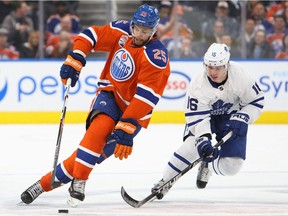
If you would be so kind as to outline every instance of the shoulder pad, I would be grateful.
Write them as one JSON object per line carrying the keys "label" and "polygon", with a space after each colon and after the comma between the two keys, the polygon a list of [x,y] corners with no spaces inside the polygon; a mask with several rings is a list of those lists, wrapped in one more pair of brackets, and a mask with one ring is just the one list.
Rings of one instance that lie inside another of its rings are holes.
{"label": "shoulder pad", "polygon": [[130,21],[124,20],[119,20],[111,22],[111,27],[115,29],[120,29],[118,30],[123,31],[129,34],[130,34]]}
{"label": "shoulder pad", "polygon": [[169,59],[168,52],[166,48],[164,46],[159,40],[156,40],[151,42],[146,46],[146,50],[145,51],[149,60],[156,66],[159,67],[166,67],[167,64]]}

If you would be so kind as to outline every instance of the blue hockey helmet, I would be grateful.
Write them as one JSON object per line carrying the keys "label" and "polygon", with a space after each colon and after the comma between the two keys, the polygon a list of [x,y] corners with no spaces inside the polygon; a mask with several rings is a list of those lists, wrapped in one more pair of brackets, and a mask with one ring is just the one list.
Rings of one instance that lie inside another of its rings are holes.
{"label": "blue hockey helmet", "polygon": [[137,25],[147,27],[153,29],[153,33],[155,33],[156,32],[159,21],[160,20],[159,15],[157,8],[147,5],[149,4],[144,4],[137,9],[133,16],[131,23],[132,27],[135,25]]}

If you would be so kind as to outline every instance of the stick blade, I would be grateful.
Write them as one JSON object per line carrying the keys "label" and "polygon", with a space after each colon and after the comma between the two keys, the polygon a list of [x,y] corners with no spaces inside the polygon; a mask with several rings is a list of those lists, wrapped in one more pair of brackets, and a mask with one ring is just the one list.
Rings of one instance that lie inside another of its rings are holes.
{"label": "stick blade", "polygon": [[121,195],[125,202],[131,206],[135,208],[139,208],[141,205],[141,204],[139,205],[140,202],[132,198],[125,190],[123,186],[121,188]]}
{"label": "stick blade", "polygon": [[131,206],[135,208],[139,208],[140,207],[146,203],[150,201],[153,201],[157,194],[158,193],[152,193],[142,200],[140,201],[136,200],[129,195],[125,190],[123,186],[121,188],[121,195],[125,202]]}

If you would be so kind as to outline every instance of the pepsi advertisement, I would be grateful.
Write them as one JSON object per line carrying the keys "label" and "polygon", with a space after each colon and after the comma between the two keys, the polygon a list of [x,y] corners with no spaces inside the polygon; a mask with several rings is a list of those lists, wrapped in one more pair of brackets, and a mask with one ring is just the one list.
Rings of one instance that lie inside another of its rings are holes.
{"label": "pepsi advertisement", "polygon": [[[65,87],[61,82],[59,74],[59,69],[64,61],[0,61],[0,115],[7,112],[57,112],[62,108]],[[259,86],[265,94],[265,105],[264,112],[270,112],[275,113],[279,112],[288,114],[288,61],[237,61],[245,67],[256,80]],[[184,100],[187,87],[195,75],[202,73],[204,69],[202,61],[171,61],[171,73],[163,95],[156,107],[155,111],[183,112]],[[75,87],[70,89],[69,110],[72,111],[87,112],[97,89],[97,83],[102,69],[106,61],[89,60],[81,72],[79,81]]]}

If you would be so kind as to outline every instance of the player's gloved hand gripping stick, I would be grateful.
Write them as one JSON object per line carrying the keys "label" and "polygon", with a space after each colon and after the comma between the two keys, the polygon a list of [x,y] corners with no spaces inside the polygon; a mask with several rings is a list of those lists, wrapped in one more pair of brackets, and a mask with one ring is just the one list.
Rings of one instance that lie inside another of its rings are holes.
{"label": "player's gloved hand gripping stick", "polygon": [[133,139],[135,135],[135,133],[137,129],[138,123],[135,119],[131,118],[121,118],[115,127],[114,131],[111,135],[112,139],[116,139],[116,146],[114,152],[114,156],[120,159],[121,161],[124,157],[126,160],[131,153],[132,153],[133,143]]}
{"label": "player's gloved hand gripping stick", "polygon": [[57,139],[55,152],[54,156],[53,169],[52,173],[51,182],[50,186],[53,188],[59,187],[61,183],[62,182],[55,181],[56,169],[58,162],[59,154],[60,150],[60,146],[62,137],[63,130],[65,117],[66,113],[67,103],[68,100],[71,83],[71,78],[68,78],[67,81],[66,85],[66,89],[64,97],[64,101],[61,115]]}
{"label": "player's gloved hand gripping stick", "polygon": [[64,85],[67,85],[67,79],[70,78],[71,80],[71,87],[74,87],[76,84],[79,78],[80,73],[82,69],[86,64],[86,61],[84,57],[79,54],[75,53],[71,50],[69,50],[68,53],[67,57],[60,70],[60,74],[61,80]]}
{"label": "player's gloved hand gripping stick", "polygon": [[70,87],[74,87],[76,84],[79,78],[80,73],[83,67],[85,66],[86,62],[85,58],[79,54],[75,53],[71,50],[69,50],[68,53],[67,57],[65,61],[60,69],[60,74],[61,80],[64,85],[66,85],[66,89],[64,97],[64,101],[60,122],[58,134],[56,146],[54,158],[53,168],[50,187],[55,188],[59,186],[60,186],[61,182],[57,182],[55,181],[56,169],[58,161],[60,148],[61,141],[64,124],[67,102],[68,100]]}
{"label": "player's gloved hand gripping stick", "polygon": [[[148,196],[142,200],[138,201],[131,197],[125,190],[123,186],[121,188],[121,194],[124,201],[130,205],[135,208],[139,208],[140,207],[149,201],[150,201],[155,197],[162,191],[167,188],[169,188],[181,177],[194,167],[205,158],[202,156],[196,160],[183,170],[175,176],[169,180],[164,184],[156,191],[153,192]],[[231,131],[229,131],[218,143],[213,146],[215,148],[217,148],[227,141],[232,136],[233,132]]]}

